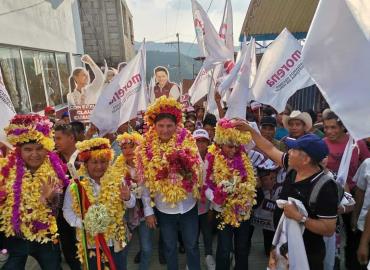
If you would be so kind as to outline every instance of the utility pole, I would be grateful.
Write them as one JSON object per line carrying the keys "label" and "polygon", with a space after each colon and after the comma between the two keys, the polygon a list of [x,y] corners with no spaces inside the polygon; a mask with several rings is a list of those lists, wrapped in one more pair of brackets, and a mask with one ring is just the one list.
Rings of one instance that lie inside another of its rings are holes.
{"label": "utility pole", "polygon": [[181,57],[180,50],[180,44],[179,33],[176,33],[177,40],[178,52],[178,73],[179,83],[183,82],[182,81],[181,74],[181,64],[180,55]]}
{"label": "utility pole", "polygon": [[180,44],[179,33],[176,33],[177,41],[175,42],[167,42],[164,44],[171,45],[175,45],[177,43],[178,58],[177,69],[178,67],[177,72],[179,83],[179,85],[182,81],[181,78],[182,80],[181,69],[181,64],[180,55],[181,57],[180,50]]}

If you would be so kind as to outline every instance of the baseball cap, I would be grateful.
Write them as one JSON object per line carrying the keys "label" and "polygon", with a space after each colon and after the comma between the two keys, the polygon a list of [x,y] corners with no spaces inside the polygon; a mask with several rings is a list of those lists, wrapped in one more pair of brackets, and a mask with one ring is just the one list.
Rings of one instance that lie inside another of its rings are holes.
{"label": "baseball cap", "polygon": [[277,127],[277,122],[275,118],[271,116],[266,116],[262,118],[260,122],[260,126],[269,125],[275,127]]}
{"label": "baseball cap", "polygon": [[68,111],[64,112],[63,111],[62,117],[69,117],[69,115]]}
{"label": "baseball cap", "polygon": [[206,140],[210,141],[209,135],[207,131],[203,129],[198,129],[194,131],[193,134],[194,139],[196,139],[196,140],[201,138],[208,139]]}
{"label": "baseball cap", "polygon": [[44,113],[50,113],[55,112],[55,111],[54,107],[50,106],[47,106],[46,108],[45,106]]}
{"label": "baseball cap", "polygon": [[288,148],[291,149],[298,149],[303,151],[308,155],[314,160],[317,162],[321,162],[324,158],[328,156],[329,152],[329,150],[325,142],[318,136],[314,134],[306,134],[297,139],[295,139],[288,137],[284,141]]}

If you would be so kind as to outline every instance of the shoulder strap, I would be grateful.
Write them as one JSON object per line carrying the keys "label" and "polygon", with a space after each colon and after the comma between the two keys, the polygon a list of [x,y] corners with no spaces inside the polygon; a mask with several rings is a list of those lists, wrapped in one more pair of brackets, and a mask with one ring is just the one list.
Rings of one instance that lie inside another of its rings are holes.
{"label": "shoulder strap", "polygon": [[316,182],[311,192],[309,199],[309,206],[314,208],[317,201],[318,196],[322,188],[328,181],[332,180],[332,176],[326,173],[323,173]]}

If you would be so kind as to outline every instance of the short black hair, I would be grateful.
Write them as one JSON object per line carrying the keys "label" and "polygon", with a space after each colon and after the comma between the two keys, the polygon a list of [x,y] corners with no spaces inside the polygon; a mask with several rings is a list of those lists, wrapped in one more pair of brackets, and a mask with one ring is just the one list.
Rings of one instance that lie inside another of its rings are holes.
{"label": "short black hair", "polygon": [[176,124],[177,124],[177,121],[176,116],[173,115],[168,113],[161,113],[157,115],[154,121],[155,125],[158,121],[165,119],[168,119],[172,121]]}
{"label": "short black hair", "polygon": [[81,141],[84,140],[85,132],[85,127],[84,123],[83,123],[79,121],[74,121],[69,124],[71,125],[77,141]]}
{"label": "short black hair", "polygon": [[168,70],[164,67],[159,66],[161,67],[157,67],[154,69],[154,73],[160,72],[161,71],[165,72],[168,77]]}
{"label": "short black hair", "polygon": [[60,131],[64,134],[67,135],[71,135],[75,137],[75,133],[74,133],[72,125],[68,124],[58,124],[54,127],[54,131]]}
{"label": "short black hair", "polygon": [[208,113],[207,113],[204,119],[203,124],[204,125],[209,125],[213,127],[216,127],[217,121],[217,119],[215,115]]}
{"label": "short black hair", "polygon": [[338,124],[339,126],[344,127],[343,123],[342,122],[338,116],[332,111],[330,109],[330,111],[326,113],[323,117],[324,122],[326,120],[335,120]]}

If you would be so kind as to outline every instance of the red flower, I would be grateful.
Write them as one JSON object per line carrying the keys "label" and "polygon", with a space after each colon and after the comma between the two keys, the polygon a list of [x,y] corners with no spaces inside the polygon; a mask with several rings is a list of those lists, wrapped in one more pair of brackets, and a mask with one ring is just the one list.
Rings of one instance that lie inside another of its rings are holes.
{"label": "red flower", "polygon": [[227,193],[222,190],[223,189],[217,188],[214,191],[214,196],[213,200],[216,204],[221,205],[223,205],[226,200],[227,196]]}

